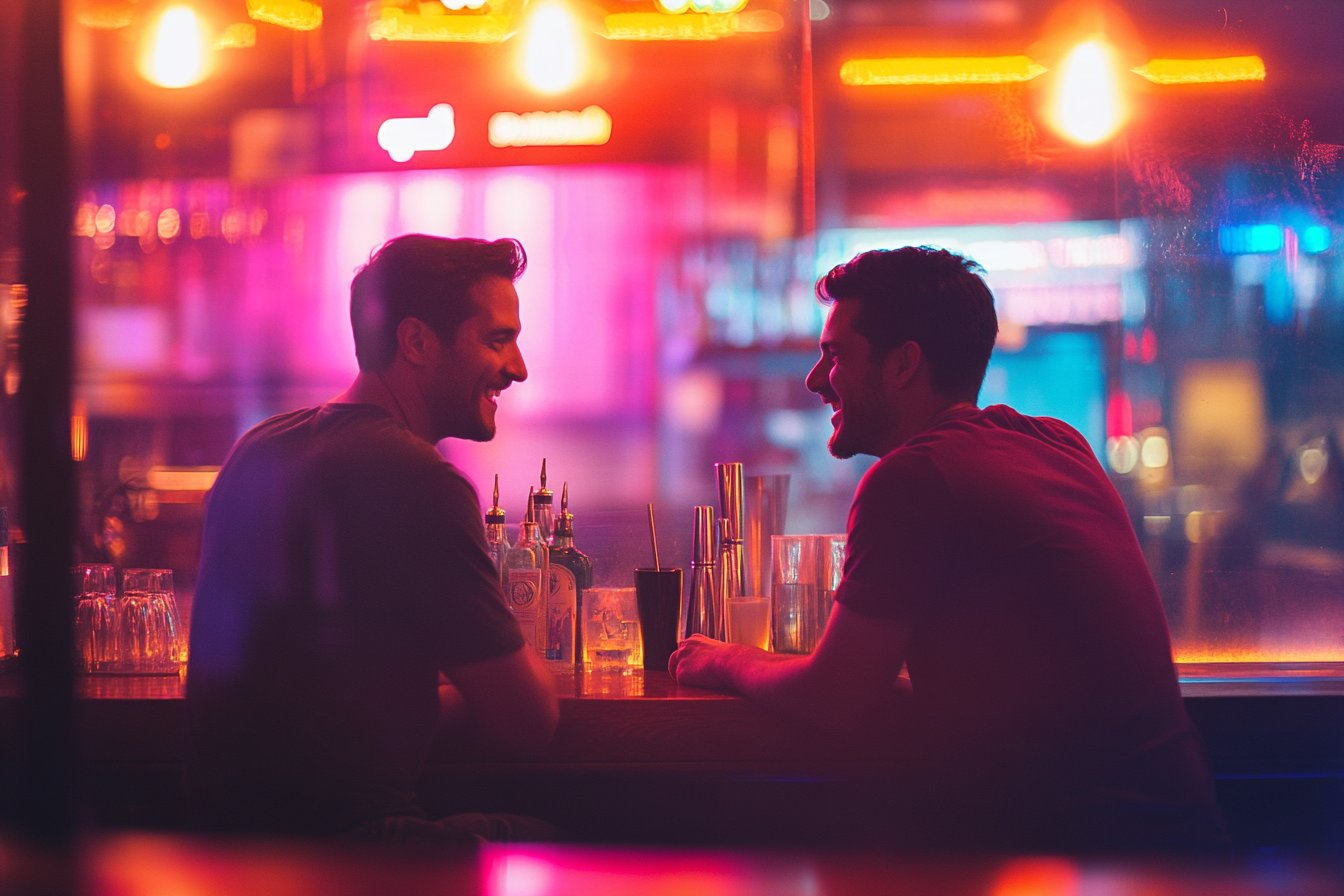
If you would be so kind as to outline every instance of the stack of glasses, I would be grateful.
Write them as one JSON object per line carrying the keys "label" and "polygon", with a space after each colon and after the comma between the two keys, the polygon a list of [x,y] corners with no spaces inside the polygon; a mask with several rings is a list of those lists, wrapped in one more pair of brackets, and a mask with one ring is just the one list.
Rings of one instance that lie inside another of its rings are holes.
{"label": "stack of glasses", "polygon": [[103,564],[84,564],[75,568],[77,654],[81,671],[92,673],[178,673],[186,659],[187,647],[174,597],[172,571],[167,569],[127,569],[123,571],[122,597],[116,596],[114,567]]}

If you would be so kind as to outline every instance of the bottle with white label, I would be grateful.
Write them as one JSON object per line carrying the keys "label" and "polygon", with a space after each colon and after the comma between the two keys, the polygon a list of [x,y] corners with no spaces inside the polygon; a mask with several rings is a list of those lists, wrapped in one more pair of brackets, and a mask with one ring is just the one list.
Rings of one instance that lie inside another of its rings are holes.
{"label": "bottle with white label", "polygon": [[592,561],[574,546],[573,514],[568,512],[568,488],[566,482],[562,491],[561,512],[555,523],[553,544],[550,549],[550,587],[548,597],[548,610],[550,647],[559,649],[559,664],[574,665],[582,663],[582,626],[583,592],[592,585]]}
{"label": "bottle with white label", "polygon": [[519,539],[505,554],[504,569],[504,590],[508,607],[518,621],[528,644],[544,659],[547,655],[548,635],[547,596],[542,586],[549,581],[549,559],[547,546],[540,540],[533,502],[533,495],[530,490],[526,518],[521,525]]}

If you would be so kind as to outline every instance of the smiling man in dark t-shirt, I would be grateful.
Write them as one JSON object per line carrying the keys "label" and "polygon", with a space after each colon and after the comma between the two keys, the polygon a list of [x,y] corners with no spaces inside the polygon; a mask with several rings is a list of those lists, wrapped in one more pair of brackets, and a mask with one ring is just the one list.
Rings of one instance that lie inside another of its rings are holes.
{"label": "smiling man in dark t-shirt", "polygon": [[[385,244],[352,282],[351,313],[360,372],[348,391],[325,404],[273,417],[244,434],[230,454],[209,497],[193,620],[187,693],[186,796],[192,826],[215,832],[309,835],[443,843],[522,838],[546,828],[530,819],[476,815],[429,821],[416,804],[415,789],[440,712],[440,703],[464,707],[482,731],[508,749],[537,750],[548,744],[559,718],[551,676],[529,648],[505,603],[486,546],[479,502],[473,486],[433,448],[442,438],[491,439],[498,393],[528,376],[516,341],[521,328],[514,282],[527,262],[517,241],[451,240],[412,234]],[[438,687],[441,673],[456,690]]]}
{"label": "smiling man in dark t-shirt", "polygon": [[681,645],[669,665],[678,682],[735,690],[778,711],[831,726],[860,728],[879,710],[904,664],[911,687],[903,780],[889,811],[902,845],[949,849],[1034,849],[1108,851],[1217,847],[1224,838],[1199,740],[1186,715],[1176,681],[1163,609],[1123,504],[1083,437],[1058,419],[1026,417],[1003,405],[979,409],[975,403],[998,329],[991,295],[972,262],[946,251],[912,248],[864,253],[826,275],[817,292],[832,307],[820,343],[822,355],[806,381],[835,410],[830,449],[838,458],[868,453],[881,459],[862,478],[850,512],[846,561],[833,615],[814,655],[790,658],[696,636]]}

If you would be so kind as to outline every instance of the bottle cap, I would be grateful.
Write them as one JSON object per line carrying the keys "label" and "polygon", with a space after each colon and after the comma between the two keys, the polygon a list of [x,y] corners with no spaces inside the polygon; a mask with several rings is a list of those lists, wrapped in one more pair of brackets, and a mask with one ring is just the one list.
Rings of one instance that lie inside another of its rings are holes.
{"label": "bottle cap", "polygon": [[557,537],[574,537],[573,524],[574,514],[565,512],[560,514],[554,525],[554,535]]}
{"label": "bottle cap", "polygon": [[494,479],[492,506],[486,513],[486,519],[487,523],[496,524],[502,524],[506,522],[506,516],[504,511],[499,505],[499,477],[496,472]]}
{"label": "bottle cap", "polygon": [[546,459],[543,457],[540,476],[540,487],[536,492],[535,499],[537,504],[551,505],[554,494],[546,488],[547,477],[546,466]]}

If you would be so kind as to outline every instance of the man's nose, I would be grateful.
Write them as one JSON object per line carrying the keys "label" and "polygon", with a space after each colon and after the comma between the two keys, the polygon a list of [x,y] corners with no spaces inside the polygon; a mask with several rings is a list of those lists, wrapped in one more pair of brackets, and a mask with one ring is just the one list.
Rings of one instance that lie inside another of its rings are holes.
{"label": "man's nose", "polygon": [[829,365],[823,356],[810,371],[805,380],[806,387],[812,392],[821,394],[828,386]]}
{"label": "man's nose", "polygon": [[506,366],[505,371],[508,376],[514,381],[519,382],[526,380],[528,376],[528,372],[521,351],[515,348],[512,356]]}

